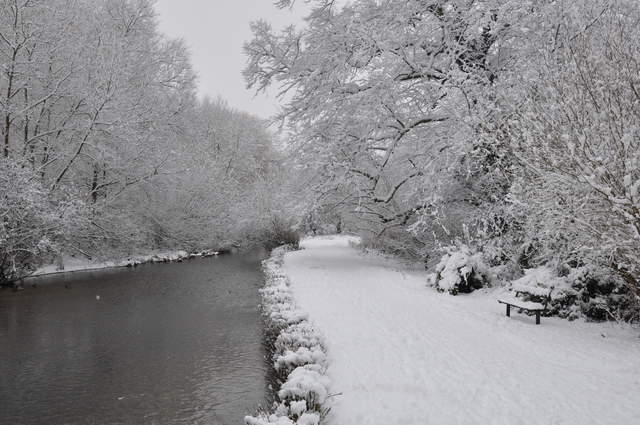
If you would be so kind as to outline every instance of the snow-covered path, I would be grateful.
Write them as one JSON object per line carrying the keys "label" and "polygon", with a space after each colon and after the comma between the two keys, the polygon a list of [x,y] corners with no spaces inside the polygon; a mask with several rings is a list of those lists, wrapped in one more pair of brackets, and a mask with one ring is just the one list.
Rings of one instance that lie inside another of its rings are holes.
{"label": "snow-covered path", "polygon": [[304,250],[286,254],[284,268],[291,280],[296,301],[325,335],[329,353],[332,399],[329,423],[337,425],[364,425],[368,424],[403,425],[521,424],[622,425],[640,424],[640,340],[638,332],[608,324],[593,324],[545,318],[538,327],[532,318],[515,314],[508,318],[491,293],[455,297],[438,293],[425,286],[425,273],[406,270],[391,261],[362,253],[348,246],[348,237],[305,239]]}

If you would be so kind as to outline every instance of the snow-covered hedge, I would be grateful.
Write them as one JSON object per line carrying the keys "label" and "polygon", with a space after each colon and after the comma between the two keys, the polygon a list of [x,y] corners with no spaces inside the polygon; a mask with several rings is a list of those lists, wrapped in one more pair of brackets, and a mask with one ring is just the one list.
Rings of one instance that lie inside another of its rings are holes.
{"label": "snow-covered hedge", "polygon": [[468,293],[490,284],[492,280],[490,271],[484,262],[480,253],[474,252],[467,246],[463,245],[462,246],[449,248],[436,267],[435,272],[429,275],[429,284],[433,286],[438,290],[443,292],[446,291],[454,295],[461,293]]}
{"label": "snow-covered hedge", "polygon": [[284,255],[291,247],[281,247],[274,250],[271,257],[262,263],[266,281],[265,287],[261,290],[263,311],[267,322],[267,339],[272,341],[273,363],[280,386],[277,395],[277,400],[271,413],[262,413],[255,416],[248,416],[244,418],[246,425],[318,425],[327,410],[326,403],[328,398],[329,381],[325,374],[327,366],[326,351],[320,334],[307,320],[307,315],[296,307],[291,293],[289,280],[282,270]]}

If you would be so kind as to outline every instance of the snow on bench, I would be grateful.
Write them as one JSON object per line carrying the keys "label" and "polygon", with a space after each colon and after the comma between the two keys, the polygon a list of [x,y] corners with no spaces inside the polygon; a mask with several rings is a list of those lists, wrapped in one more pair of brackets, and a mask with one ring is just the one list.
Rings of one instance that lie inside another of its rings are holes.
{"label": "snow on bench", "polygon": [[[539,325],[541,312],[545,311],[547,305],[551,300],[551,295],[555,287],[562,283],[560,278],[556,276],[552,269],[545,267],[525,270],[525,275],[512,283],[511,290],[516,293],[514,298],[508,298],[498,299],[498,302],[506,305],[506,316],[510,317],[510,308],[513,307],[535,313],[536,317],[536,324]],[[520,294],[541,302],[537,302],[525,301],[520,298]]]}
{"label": "snow on bench", "polygon": [[510,318],[510,311],[512,306],[520,309],[529,311],[535,313],[536,317],[536,325],[540,325],[540,318],[541,312],[545,310],[546,306],[540,303],[524,301],[520,299],[516,298],[506,298],[502,299],[497,299],[498,303],[506,304],[506,316]]}
{"label": "snow on bench", "polygon": [[520,293],[524,293],[540,297],[547,298],[549,297],[553,287],[543,287],[530,285],[520,284],[512,284],[512,290],[516,292],[516,297]]}

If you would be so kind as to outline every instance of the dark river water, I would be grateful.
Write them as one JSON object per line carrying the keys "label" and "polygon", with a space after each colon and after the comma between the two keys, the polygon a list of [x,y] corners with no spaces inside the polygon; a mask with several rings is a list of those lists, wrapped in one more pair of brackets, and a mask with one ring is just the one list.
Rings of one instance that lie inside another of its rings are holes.
{"label": "dark river water", "polygon": [[254,413],[257,407],[265,404],[267,371],[262,343],[262,323],[258,308],[258,290],[263,281],[257,257],[231,255],[179,263],[141,266],[137,268],[67,274],[30,280],[23,291],[0,290],[0,425],[115,424],[140,425],[147,424],[241,424],[244,414]]}

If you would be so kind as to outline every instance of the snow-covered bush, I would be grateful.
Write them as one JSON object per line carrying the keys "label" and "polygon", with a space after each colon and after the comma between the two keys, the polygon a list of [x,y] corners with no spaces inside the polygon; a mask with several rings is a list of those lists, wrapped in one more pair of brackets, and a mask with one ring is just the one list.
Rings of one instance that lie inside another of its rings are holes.
{"label": "snow-covered bush", "polygon": [[624,283],[610,271],[604,268],[591,265],[574,268],[565,267],[558,270],[548,266],[543,266],[525,270],[524,276],[512,282],[510,289],[519,294],[526,301],[538,302],[546,306],[546,315],[555,315],[572,320],[581,317],[593,320],[631,320],[638,317],[638,310],[633,300],[632,294]]}
{"label": "snow-covered bush", "polygon": [[[630,321],[640,319],[640,309],[634,299],[634,294],[622,280],[610,270],[600,267],[584,266],[570,269],[566,279],[575,296],[575,308],[579,308],[580,314],[591,320],[621,320]],[[561,317],[566,313],[560,311]]]}
{"label": "snow-covered bush", "polygon": [[270,225],[266,231],[266,233],[263,238],[265,246],[269,248],[284,245],[288,245],[296,249],[299,247],[300,235],[294,228],[295,227],[291,220],[286,220],[276,217],[274,217],[271,221]]}
{"label": "snow-covered bush", "polygon": [[412,233],[408,232],[404,229],[389,229],[382,235],[378,235],[369,233],[365,234],[361,237],[360,247],[374,252],[387,254],[416,260],[421,258],[424,259],[426,253],[424,247],[418,241]]}
{"label": "snow-covered bush", "polygon": [[274,249],[271,257],[262,263],[267,285],[261,290],[263,312],[266,318],[267,332],[267,344],[272,356],[274,368],[278,382],[277,400],[272,413],[261,413],[255,416],[245,416],[245,424],[250,425],[317,425],[328,409],[324,406],[328,398],[329,381],[325,374],[327,366],[326,351],[318,331],[307,320],[307,315],[296,307],[291,294],[289,280],[282,270],[284,254],[294,247],[287,246]]}
{"label": "snow-covered bush", "polygon": [[428,279],[430,284],[440,291],[446,291],[453,295],[460,293],[468,293],[481,288],[490,284],[492,280],[490,271],[484,262],[481,254],[473,251],[465,245],[460,245],[462,246],[449,248],[435,268],[435,272],[430,275]]}

